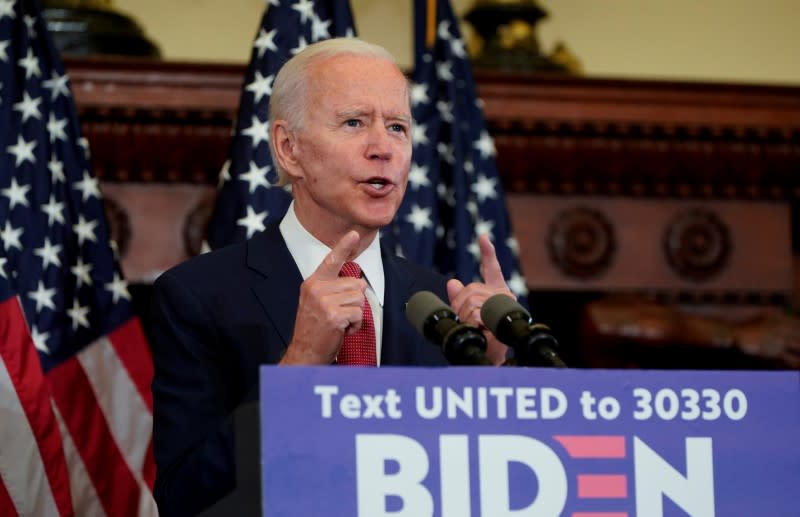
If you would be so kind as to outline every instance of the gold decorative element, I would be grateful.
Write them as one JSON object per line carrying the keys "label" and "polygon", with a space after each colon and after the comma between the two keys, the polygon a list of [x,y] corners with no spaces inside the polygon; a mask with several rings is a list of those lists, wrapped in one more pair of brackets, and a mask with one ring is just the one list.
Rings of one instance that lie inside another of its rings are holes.
{"label": "gold decorative element", "polygon": [[50,0],[46,3],[49,7],[68,8],[84,8],[100,10],[107,10],[111,11],[115,10],[112,4],[112,0]]}

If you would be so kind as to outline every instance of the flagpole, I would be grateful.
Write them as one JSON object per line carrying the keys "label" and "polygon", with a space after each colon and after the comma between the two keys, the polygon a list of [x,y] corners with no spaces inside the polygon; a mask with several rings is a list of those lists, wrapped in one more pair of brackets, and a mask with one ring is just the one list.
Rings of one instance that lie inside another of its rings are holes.
{"label": "flagpole", "polygon": [[430,48],[434,46],[436,35],[436,4],[437,0],[427,0],[427,20],[426,43],[426,47]]}

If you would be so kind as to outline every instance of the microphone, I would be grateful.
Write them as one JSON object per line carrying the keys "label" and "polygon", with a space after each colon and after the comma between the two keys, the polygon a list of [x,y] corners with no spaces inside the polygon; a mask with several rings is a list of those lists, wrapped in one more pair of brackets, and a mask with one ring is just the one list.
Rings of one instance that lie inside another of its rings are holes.
{"label": "microphone", "polygon": [[559,346],[548,327],[540,323],[532,323],[532,319],[527,310],[509,296],[503,295],[495,295],[486,300],[481,309],[481,317],[484,323],[499,340],[513,348],[518,363],[524,366],[544,366],[567,367],[554,349]]}
{"label": "microphone", "polygon": [[490,361],[486,358],[485,354],[487,347],[485,336],[475,327],[461,323],[453,310],[438,297],[430,291],[421,291],[414,294],[407,303],[405,312],[407,318],[414,328],[428,340],[441,347],[446,358],[451,365],[491,365]]}

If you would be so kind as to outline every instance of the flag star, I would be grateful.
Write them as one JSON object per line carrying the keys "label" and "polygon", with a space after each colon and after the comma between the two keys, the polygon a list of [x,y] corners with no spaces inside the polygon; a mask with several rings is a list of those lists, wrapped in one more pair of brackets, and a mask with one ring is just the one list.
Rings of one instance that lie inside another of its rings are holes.
{"label": "flag star", "polygon": [[50,160],[48,164],[48,168],[51,173],[54,182],[65,182],[64,167],[63,162],[59,161],[55,155],[52,155]]}
{"label": "flag star", "polygon": [[448,123],[451,123],[455,120],[452,113],[453,109],[453,103],[451,102],[439,101],[436,103],[436,107],[442,119],[443,120]]}
{"label": "flag star", "polygon": [[441,224],[437,224],[436,229],[436,235],[437,239],[441,239],[446,236],[446,231],[444,225],[440,223]]}
{"label": "flag star", "polygon": [[67,118],[57,119],[55,115],[51,111],[47,125],[47,130],[49,134],[50,142],[53,143],[57,140],[67,141],[67,136],[64,130],[68,122]]}
{"label": "flag star", "polygon": [[444,61],[436,63],[436,71],[437,77],[443,81],[447,82],[452,81],[454,77],[451,68],[452,64],[448,61]]}
{"label": "flag star", "polygon": [[467,247],[468,252],[472,255],[475,261],[480,261],[481,255],[480,248],[478,240],[473,240]]}
{"label": "flag star", "polygon": [[15,166],[19,167],[23,162],[27,160],[34,164],[36,162],[33,150],[36,145],[36,140],[25,141],[22,135],[18,133],[17,138],[17,144],[7,147],[7,152],[11,154],[15,155]]}
{"label": "flag star", "polygon": [[241,133],[253,139],[252,143],[253,147],[257,147],[261,141],[268,142],[269,140],[269,120],[262,122],[259,120],[257,116],[253,116],[251,126],[243,130]]}
{"label": "flag star", "polygon": [[411,213],[406,215],[406,221],[410,223],[414,226],[414,230],[419,233],[426,228],[433,228],[433,224],[431,220],[431,208],[422,208],[415,204],[411,209]]}
{"label": "flag star", "polygon": [[437,29],[437,33],[438,37],[444,40],[448,40],[452,37],[449,31],[450,24],[449,20],[442,20],[439,24]]}
{"label": "flag star", "polygon": [[493,140],[490,136],[486,130],[482,131],[479,139],[473,143],[473,147],[480,152],[482,158],[487,158],[496,154],[496,149]]}
{"label": "flag star", "polygon": [[505,244],[512,252],[516,257],[519,253],[519,245],[517,239],[512,236],[511,236],[506,239]]}
{"label": "flag star", "polygon": [[497,199],[497,178],[489,178],[481,174],[478,177],[477,181],[472,185],[472,189],[478,197],[478,201],[482,203],[487,199]]}
{"label": "flag star", "polygon": [[42,258],[43,263],[41,268],[45,271],[50,264],[60,267],[61,263],[58,254],[63,246],[59,244],[55,245],[51,244],[49,237],[46,237],[43,246],[34,250],[34,254]]}
{"label": "flag star", "polygon": [[410,99],[412,107],[416,107],[419,103],[426,103],[430,102],[430,100],[427,91],[428,85],[424,83],[412,83],[410,90]]}
{"label": "flag star", "polygon": [[272,91],[272,85],[275,75],[270,75],[265,77],[258,71],[256,71],[254,80],[245,87],[246,90],[254,93],[254,100],[257,104],[261,99],[263,97],[271,95]]}
{"label": "flag star", "polygon": [[345,32],[345,37],[348,38],[355,38],[355,33],[353,28],[348,26]]}
{"label": "flag star", "polygon": [[89,307],[80,305],[78,300],[74,299],[72,308],[67,310],[67,314],[72,320],[72,325],[74,331],[80,326],[90,328],[90,325],[88,319]]}
{"label": "flag star", "polygon": [[256,213],[252,207],[248,205],[247,208],[247,215],[244,217],[237,220],[237,224],[246,228],[247,232],[247,238],[249,238],[256,233],[265,229],[264,221],[268,215],[267,211]]}
{"label": "flag star", "polygon": [[320,40],[330,38],[329,28],[333,20],[323,20],[314,14],[312,18],[312,41],[316,42]]}
{"label": "flag star", "polygon": [[411,185],[415,191],[421,187],[426,187],[431,185],[428,175],[428,166],[421,166],[413,162],[409,174],[408,181]]}
{"label": "flag star", "polygon": [[65,222],[63,215],[64,209],[64,203],[55,201],[55,195],[51,193],[48,203],[42,205],[42,211],[48,215],[48,226],[52,226],[54,221],[56,221],[63,225]]}
{"label": "flag star", "polygon": [[4,278],[8,278],[5,269],[5,264],[7,263],[7,259],[3,257],[0,257],[0,275]]}
{"label": "flag star", "polygon": [[424,145],[425,144],[430,143],[426,133],[427,131],[427,125],[423,124],[414,124],[412,127],[412,145],[415,147],[420,144]]}
{"label": "flag star", "polygon": [[268,4],[276,7],[280,7],[280,1],[278,0],[267,0],[267,2]]}
{"label": "flag star", "polygon": [[78,239],[79,245],[82,245],[87,239],[94,242],[98,242],[95,233],[95,228],[98,223],[96,220],[86,221],[82,213],[80,214],[78,223],[72,226],[73,230],[76,234]]}
{"label": "flag star", "polygon": [[90,175],[88,171],[84,171],[81,181],[73,182],[73,188],[82,192],[82,201],[86,202],[89,198],[94,197],[100,199],[101,196],[98,184],[98,180]]}
{"label": "flag star", "polygon": [[486,235],[492,240],[494,239],[493,234],[493,229],[495,225],[495,222],[491,220],[483,220],[479,219],[475,225],[475,234],[478,236],[482,235]]}
{"label": "flag star", "polygon": [[249,165],[249,170],[245,173],[240,175],[238,179],[249,182],[249,193],[252,194],[260,186],[267,188],[271,187],[267,178],[267,174],[271,167],[267,166],[259,168],[255,162],[251,160]]}
{"label": "flag star", "polygon": [[46,354],[50,354],[50,350],[47,344],[47,341],[49,337],[49,332],[40,333],[37,327],[35,325],[31,327],[30,335],[36,349]]}
{"label": "flag star", "polygon": [[463,40],[460,38],[452,38],[449,43],[451,48],[452,53],[456,56],[460,58],[466,57],[465,46]]}
{"label": "flag star", "polygon": [[4,228],[0,234],[0,238],[3,242],[5,250],[8,251],[12,247],[22,251],[22,246],[20,238],[23,233],[23,228],[14,228],[7,219]]}
{"label": "flag star", "polygon": [[126,300],[130,300],[131,296],[128,290],[128,283],[115,271],[113,281],[105,284],[105,289],[112,293],[112,300],[114,304],[118,303],[119,299],[122,298]]}
{"label": "flag star", "polygon": [[31,39],[36,37],[35,24],[36,19],[33,17],[28,15],[24,15],[23,20],[30,34]]}
{"label": "flag star", "polygon": [[465,160],[463,167],[466,173],[470,174],[474,173],[475,167],[474,169],[474,165],[471,160]]}
{"label": "flag star", "polygon": [[314,4],[312,0],[300,0],[291,6],[291,8],[299,12],[301,16],[301,23],[306,23],[310,17],[314,17]]}
{"label": "flag star", "polygon": [[8,60],[8,55],[6,51],[7,48],[10,44],[10,40],[2,40],[4,41],[0,41],[0,61],[7,62]]}
{"label": "flag star", "polygon": [[298,40],[298,46],[290,50],[291,55],[295,55],[303,51],[308,45],[304,37],[300,36]]}
{"label": "flag star", "polygon": [[90,159],[90,153],[89,140],[84,137],[80,137],[77,141],[78,145],[82,148],[86,159]]}
{"label": "flag star", "polygon": [[38,59],[33,53],[32,49],[30,47],[27,52],[26,57],[18,60],[18,65],[25,69],[25,78],[28,79],[32,76],[40,76],[41,72]]}
{"label": "flag star", "polygon": [[219,175],[218,184],[218,188],[221,188],[224,183],[231,180],[230,169],[230,158],[224,162]]}
{"label": "flag star", "polygon": [[93,267],[91,263],[83,263],[82,257],[78,256],[76,265],[70,268],[71,273],[75,276],[77,284],[77,288],[80,288],[84,283],[88,286],[92,286],[92,280],[90,275],[92,267]]}
{"label": "flag star", "polygon": [[451,165],[455,164],[454,148],[454,144],[447,144],[441,141],[437,146],[437,151],[440,157]]}
{"label": "flag star", "polygon": [[12,19],[14,19],[16,15],[14,9],[15,0],[0,0],[0,20],[7,16]]}
{"label": "flag star", "polygon": [[527,296],[529,291],[526,285],[524,277],[517,271],[514,271],[511,277],[507,282],[508,286],[515,295],[520,296]]}
{"label": "flag star", "polygon": [[41,280],[39,280],[37,289],[28,293],[28,297],[36,302],[36,311],[41,312],[43,306],[55,311],[56,308],[53,299],[56,293],[56,288],[46,288]]}
{"label": "flag star", "polygon": [[473,200],[469,200],[466,204],[466,210],[471,214],[473,218],[477,218],[479,214],[479,209],[477,204]]}
{"label": "flag star", "polygon": [[279,49],[274,42],[275,35],[277,34],[277,28],[267,32],[262,28],[259,32],[258,36],[254,43],[254,48],[258,49],[258,57],[262,58],[267,49],[276,53]]}
{"label": "flag star", "polygon": [[18,204],[28,207],[29,203],[27,197],[27,192],[31,189],[30,185],[20,185],[17,183],[16,178],[12,176],[11,181],[11,185],[7,188],[1,190],[2,194],[9,199],[9,209],[13,209]]}
{"label": "flag star", "polygon": [[440,199],[444,200],[450,207],[455,206],[455,192],[453,188],[448,186],[444,183],[440,183],[437,187],[437,193]]}
{"label": "flag star", "polygon": [[25,90],[23,93],[23,100],[13,105],[13,109],[20,112],[22,116],[22,123],[26,122],[31,117],[39,119],[41,118],[41,113],[38,106],[41,101],[41,97],[33,98]]}
{"label": "flag star", "polygon": [[44,87],[50,90],[51,94],[51,101],[55,101],[60,94],[66,97],[70,96],[68,85],[69,78],[68,74],[60,75],[55,70],[51,72],[51,79],[45,80],[41,83]]}

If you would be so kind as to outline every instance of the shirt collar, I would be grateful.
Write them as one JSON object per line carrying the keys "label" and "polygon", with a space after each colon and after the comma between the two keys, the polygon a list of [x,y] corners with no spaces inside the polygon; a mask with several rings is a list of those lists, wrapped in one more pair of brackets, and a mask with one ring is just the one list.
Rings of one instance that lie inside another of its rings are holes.
{"label": "shirt collar", "polygon": [[[279,227],[290,253],[295,261],[304,280],[310,276],[317,268],[330,251],[330,248],[320,241],[306,230],[297,218],[294,208],[294,201],[292,201]],[[379,236],[377,235],[370,244],[354,261],[360,266],[367,281],[382,306],[384,303],[385,281],[380,248]]]}

